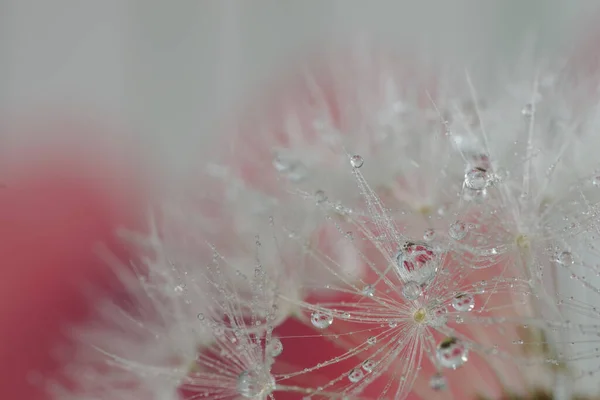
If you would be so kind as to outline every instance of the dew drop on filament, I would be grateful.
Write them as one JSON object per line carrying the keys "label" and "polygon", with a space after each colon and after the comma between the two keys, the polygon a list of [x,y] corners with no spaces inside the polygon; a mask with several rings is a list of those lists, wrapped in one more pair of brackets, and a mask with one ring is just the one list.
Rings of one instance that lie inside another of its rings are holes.
{"label": "dew drop on filament", "polygon": [[353,368],[348,375],[348,378],[352,383],[356,383],[360,381],[364,376],[364,372],[359,368]]}
{"label": "dew drop on filament", "polygon": [[435,239],[435,231],[432,229],[428,229],[424,232],[423,239],[428,242],[429,242]]}
{"label": "dew drop on filament", "polygon": [[447,387],[447,382],[445,377],[440,373],[435,373],[437,374],[432,375],[429,382],[429,385],[433,390],[438,391],[445,390]]}
{"label": "dew drop on filament", "polygon": [[556,260],[559,264],[567,266],[567,265],[571,265],[575,262],[574,261],[572,253],[567,251],[563,251],[557,255]]}
{"label": "dew drop on filament", "polygon": [[455,240],[461,240],[465,238],[468,232],[468,229],[467,224],[461,221],[455,221],[450,225],[449,230],[448,232],[450,237]]}
{"label": "dew drop on filament", "polygon": [[363,295],[369,297],[373,297],[375,293],[375,287],[372,285],[367,285],[363,287],[362,291],[361,291]]}
{"label": "dew drop on filament", "polygon": [[369,373],[373,370],[375,366],[375,362],[372,360],[367,360],[362,363],[362,367],[364,370],[365,371]]}
{"label": "dew drop on filament", "polygon": [[323,329],[327,328],[332,325],[333,321],[333,317],[331,314],[321,311],[316,311],[311,314],[311,322],[315,327],[319,329]]}
{"label": "dew drop on filament", "polygon": [[474,190],[481,190],[485,189],[489,182],[489,177],[487,172],[484,168],[476,167],[469,170],[465,175],[465,184],[467,188]]}
{"label": "dew drop on filament", "polygon": [[253,371],[245,370],[238,376],[236,388],[238,392],[242,397],[256,400],[261,399],[259,400],[267,399],[270,394],[275,390],[275,378],[265,371]]}
{"label": "dew drop on filament", "polygon": [[472,311],[475,306],[475,300],[473,295],[469,294],[460,294],[453,298],[452,304],[453,308],[461,312]]}
{"label": "dew drop on filament", "polygon": [[357,168],[361,168],[364,163],[363,157],[359,155],[354,155],[352,156],[351,156],[350,160],[352,167]]}
{"label": "dew drop on filament", "polygon": [[403,296],[408,300],[412,301],[417,299],[423,294],[423,290],[419,284],[417,282],[413,281],[409,281],[403,286],[402,291]]}
{"label": "dew drop on filament", "polygon": [[440,342],[437,348],[436,355],[440,365],[446,368],[456,369],[466,363],[468,359],[468,349],[464,343],[458,339],[453,337],[448,337],[441,342]]}
{"label": "dew drop on filament", "polygon": [[273,337],[268,344],[267,347],[268,354],[272,357],[276,357],[283,353],[283,345],[280,339],[275,337]]}
{"label": "dew drop on filament", "polygon": [[423,243],[407,242],[401,248],[396,255],[396,271],[403,282],[413,281],[422,286],[426,285],[434,279],[438,269],[439,261],[436,253],[430,245]]}
{"label": "dew drop on filament", "polygon": [[533,116],[534,111],[533,110],[533,106],[530,102],[523,107],[521,111],[522,115],[528,118],[532,116]]}

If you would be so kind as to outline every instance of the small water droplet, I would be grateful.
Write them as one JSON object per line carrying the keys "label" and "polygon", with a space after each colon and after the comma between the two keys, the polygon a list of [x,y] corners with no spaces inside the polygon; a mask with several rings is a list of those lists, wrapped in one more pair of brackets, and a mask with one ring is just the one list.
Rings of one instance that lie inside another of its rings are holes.
{"label": "small water droplet", "polygon": [[433,304],[428,311],[429,317],[427,321],[427,324],[434,327],[440,327],[446,324],[448,316],[447,308],[442,304]]}
{"label": "small water droplet", "polygon": [[432,229],[428,229],[424,231],[423,239],[428,242],[429,242],[435,239],[435,231]]}
{"label": "small water droplet", "polygon": [[354,155],[352,156],[351,156],[350,160],[352,167],[357,168],[361,168],[364,163],[363,157],[359,155]]}
{"label": "small water droplet", "polygon": [[205,315],[203,313],[199,313],[198,312],[197,317],[200,321],[204,321],[205,319]]}
{"label": "small water droplet", "polygon": [[316,311],[311,314],[311,322],[316,328],[320,329],[324,329],[332,325],[333,321],[333,316],[330,314],[326,312],[322,311]]}
{"label": "small water droplet", "polygon": [[507,180],[509,176],[509,172],[505,168],[499,167],[494,172],[494,181],[497,182],[503,182]]}
{"label": "small water droplet", "polygon": [[363,295],[370,297],[373,297],[375,292],[375,287],[372,285],[367,285],[363,287],[362,291],[361,291]]}
{"label": "small water droplet", "polygon": [[470,170],[465,174],[465,178],[464,182],[466,187],[473,190],[483,190],[488,186],[489,182],[489,177],[487,172],[484,168],[477,167]]}
{"label": "small water droplet", "polygon": [[455,221],[450,225],[449,230],[449,235],[452,239],[457,240],[461,240],[465,238],[468,232],[468,229],[467,224],[461,221]]}
{"label": "small water droplet", "polygon": [[447,381],[445,377],[440,373],[435,373],[437,374],[432,375],[429,382],[430,387],[434,390],[437,391],[445,390],[447,387]]}
{"label": "small water droplet", "polygon": [[376,344],[377,340],[378,339],[374,336],[370,336],[367,340],[367,344],[372,345]]}
{"label": "small water droplet", "polygon": [[175,286],[174,291],[177,293],[182,293],[184,291],[185,287],[185,285],[183,284],[181,285],[179,285]]}
{"label": "small water droplet", "polygon": [[456,338],[452,337],[448,337],[438,344],[436,355],[442,367],[456,369],[468,361],[468,349],[463,342]]}
{"label": "small water droplet", "polygon": [[567,266],[567,265],[571,265],[575,262],[574,261],[572,253],[567,251],[563,251],[557,255],[556,260],[558,263]]}
{"label": "small water droplet", "polygon": [[453,298],[452,304],[453,308],[458,311],[465,312],[473,310],[475,306],[475,300],[472,294],[460,294]]}
{"label": "small water droplet", "polygon": [[592,185],[596,187],[600,187],[600,175],[596,176],[595,175],[592,179]]}
{"label": "small water droplet", "polygon": [[268,372],[260,370],[252,371],[246,371],[242,372],[238,377],[236,386],[239,394],[244,398],[257,399],[265,399],[275,390],[275,379]]}
{"label": "small water droplet", "polygon": [[367,360],[362,363],[362,367],[366,372],[371,373],[374,368],[376,364],[375,361],[371,360]]}
{"label": "small water droplet", "polygon": [[292,182],[296,183],[300,182],[305,179],[308,174],[308,170],[304,164],[294,159],[279,155],[276,155],[273,160],[273,165],[276,171],[281,175],[286,177]]}
{"label": "small water droplet", "polygon": [[275,337],[273,337],[270,341],[267,346],[267,350],[270,356],[272,357],[276,357],[283,353],[283,345],[280,339]]}
{"label": "small water droplet", "polygon": [[402,291],[403,296],[408,300],[415,300],[419,298],[423,293],[423,291],[422,287],[418,283],[413,281],[409,281],[403,286]]}
{"label": "small water droplet", "polygon": [[394,328],[397,327],[398,323],[398,322],[394,320],[390,320],[389,322],[388,320],[388,325],[390,328]]}
{"label": "small water droplet", "polygon": [[326,200],[327,202],[327,197],[324,191],[322,190],[318,190],[315,192],[315,196],[316,202],[318,204],[324,203]]}
{"label": "small water droplet", "polygon": [[522,115],[526,117],[530,117],[532,116],[534,112],[533,110],[533,106],[530,102],[523,107],[521,111]]}
{"label": "small water droplet", "polygon": [[348,375],[348,379],[353,383],[357,383],[358,382],[364,377],[364,373],[362,369],[358,368],[353,368]]}

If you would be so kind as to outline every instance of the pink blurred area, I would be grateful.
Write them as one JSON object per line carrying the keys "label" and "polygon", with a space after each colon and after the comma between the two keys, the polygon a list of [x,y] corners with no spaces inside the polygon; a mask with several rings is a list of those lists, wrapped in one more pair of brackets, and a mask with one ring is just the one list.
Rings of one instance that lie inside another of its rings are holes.
{"label": "pink blurred area", "polygon": [[68,340],[70,327],[89,318],[93,300],[97,294],[118,291],[114,275],[95,250],[102,243],[126,258],[126,253],[114,235],[118,226],[139,226],[145,189],[134,151],[125,144],[124,135],[118,142],[113,133],[87,121],[29,118],[29,122],[2,127],[4,144],[0,161],[0,181],[4,185],[0,191],[0,253],[3,257],[0,267],[0,360],[0,399],[42,400],[47,398],[43,382],[54,377],[56,371],[69,356]]}

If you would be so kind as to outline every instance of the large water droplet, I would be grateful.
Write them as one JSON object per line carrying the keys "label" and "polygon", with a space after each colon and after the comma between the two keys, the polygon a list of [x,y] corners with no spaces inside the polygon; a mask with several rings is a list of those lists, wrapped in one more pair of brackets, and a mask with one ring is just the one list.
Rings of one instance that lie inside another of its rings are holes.
{"label": "large water droplet", "polygon": [[412,301],[417,299],[423,294],[423,290],[421,286],[417,282],[411,281],[410,281],[405,284],[404,285],[402,289],[402,293],[405,298]]}
{"label": "large water droplet", "polygon": [[468,232],[468,229],[467,224],[461,221],[455,221],[450,225],[449,230],[449,235],[452,239],[457,240],[461,240],[465,238]]}
{"label": "large water droplet", "polygon": [[362,363],[362,367],[366,372],[370,373],[374,369],[376,364],[375,361],[371,360],[367,360]]}
{"label": "large water droplet", "polygon": [[332,325],[333,321],[333,316],[330,314],[326,312],[322,311],[316,311],[311,314],[311,322],[316,328],[320,329],[324,329]]}
{"label": "large water droplet", "polygon": [[458,311],[464,312],[473,310],[475,306],[475,300],[473,295],[469,294],[459,294],[453,299],[452,303],[452,307]]}
{"label": "large water droplet", "polygon": [[242,397],[256,400],[261,399],[267,399],[270,394],[275,390],[275,379],[268,372],[260,370],[252,371],[246,371],[242,372],[238,377],[237,382],[237,391]]}
{"label": "large water droplet", "polygon": [[283,353],[283,345],[280,339],[273,336],[267,346],[267,350],[269,355],[272,357],[276,357]]}
{"label": "large water droplet", "polygon": [[362,369],[358,368],[353,368],[348,375],[348,379],[353,383],[357,383],[358,382],[364,377],[364,373]]}
{"label": "large water droplet", "polygon": [[572,253],[567,251],[563,251],[557,255],[556,260],[559,263],[566,266],[568,265],[572,265],[574,263],[574,259]]}
{"label": "large water droplet", "polygon": [[360,168],[364,164],[364,160],[362,156],[358,155],[355,155],[351,156],[350,160],[352,167],[356,168]]}
{"label": "large water droplet", "polygon": [[445,339],[438,345],[436,353],[437,359],[442,367],[456,369],[468,361],[468,349],[464,343],[458,339],[453,337],[449,337]]}
{"label": "large water droplet", "polygon": [[429,382],[430,387],[434,390],[437,391],[445,390],[447,387],[447,381],[445,377],[441,374],[439,373],[435,373],[437,374],[432,375]]}
{"label": "large water droplet", "polygon": [[484,168],[476,167],[466,172],[464,182],[466,187],[473,190],[482,190],[486,188],[489,182],[489,177],[487,172]]}
{"label": "large water droplet", "polygon": [[433,248],[429,244],[422,243],[406,242],[396,255],[396,271],[402,280],[405,282],[413,281],[422,286],[428,284],[435,276],[438,270],[439,262],[437,255]]}

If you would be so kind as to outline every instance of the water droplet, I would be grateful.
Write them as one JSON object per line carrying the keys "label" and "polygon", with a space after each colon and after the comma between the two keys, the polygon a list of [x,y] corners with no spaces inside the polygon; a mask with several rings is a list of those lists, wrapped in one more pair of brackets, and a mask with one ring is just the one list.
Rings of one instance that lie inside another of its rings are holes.
{"label": "water droplet", "polygon": [[354,155],[352,156],[351,156],[350,160],[352,167],[357,168],[363,167],[362,166],[364,162],[363,157],[359,155]]}
{"label": "water droplet", "polygon": [[465,178],[464,182],[466,187],[473,190],[482,190],[486,188],[489,182],[489,177],[487,172],[484,168],[477,167],[470,170],[465,174]]}
{"label": "water droplet", "polygon": [[532,116],[534,112],[533,110],[533,106],[530,102],[523,107],[521,111],[522,115],[526,117],[530,117]]}
{"label": "water droplet", "polygon": [[452,337],[447,337],[438,345],[436,353],[437,358],[440,363],[440,365],[446,368],[450,368],[455,369],[463,365],[468,359],[468,349],[463,342],[456,338]]}
{"label": "water droplet", "polygon": [[364,373],[362,369],[358,368],[353,368],[348,375],[348,379],[353,383],[357,383],[358,382],[364,377]]}
{"label": "water droplet", "polygon": [[327,199],[327,197],[324,191],[322,190],[317,190],[315,193],[315,197],[317,204],[319,204],[324,203]]}
{"label": "water droplet", "polygon": [[375,292],[375,287],[372,285],[367,285],[363,287],[362,291],[361,291],[363,295],[370,297],[373,297]]}
{"label": "water droplet", "polygon": [[566,266],[567,265],[571,265],[575,262],[574,261],[572,253],[567,251],[563,251],[557,255],[556,260],[559,263]]}
{"label": "water droplet", "polygon": [[370,373],[374,369],[376,364],[375,361],[371,360],[367,360],[362,363],[362,367],[366,372]]}
{"label": "water droplet", "polygon": [[300,182],[305,179],[308,174],[308,170],[304,164],[291,158],[285,157],[286,156],[277,155],[273,160],[273,165],[276,171],[283,176],[287,177],[289,181],[296,183]]}
{"label": "water droplet", "polygon": [[428,284],[435,276],[438,270],[439,262],[437,255],[431,246],[425,243],[420,243],[406,242],[396,255],[396,271],[402,280],[405,282],[413,281],[422,286]]}
{"label": "water droplet", "polygon": [[376,344],[377,340],[378,339],[374,336],[370,336],[367,340],[367,344],[372,345]]}
{"label": "water droplet", "polygon": [[275,337],[272,337],[272,338],[268,344],[267,347],[268,354],[272,357],[276,357],[283,353],[283,345],[280,339]]}
{"label": "water droplet", "polygon": [[592,179],[592,185],[596,187],[600,187],[600,175],[596,176],[595,175]]}
{"label": "water droplet", "polygon": [[461,240],[465,238],[468,232],[468,229],[467,224],[461,221],[455,221],[450,225],[449,230],[449,235],[452,239],[457,240]]}
{"label": "water droplet", "polygon": [[204,321],[205,319],[205,317],[203,313],[199,313],[198,312],[197,317],[200,321]]}
{"label": "water droplet", "polygon": [[316,311],[311,314],[311,322],[316,328],[320,329],[324,329],[332,325],[333,321],[333,317],[331,314],[321,311]]}
{"label": "water droplet", "polygon": [[473,310],[475,306],[475,301],[474,297],[470,294],[459,294],[453,299],[452,304],[453,308],[459,311],[464,312]]}
{"label": "water droplet", "polygon": [[509,172],[505,168],[499,167],[494,171],[494,175],[493,178],[495,182],[504,182],[509,176]]}
{"label": "water droplet", "polygon": [[174,291],[177,293],[182,293],[184,291],[185,287],[185,286],[183,283],[182,285],[178,285],[174,287]]}
{"label": "water droplet", "polygon": [[418,283],[413,281],[409,281],[403,286],[402,291],[403,296],[408,300],[415,300],[419,298],[423,293],[423,289],[422,288]]}
{"label": "water droplet", "polygon": [[434,240],[435,236],[435,231],[432,229],[428,229],[424,231],[423,239],[428,242]]}
{"label": "water droplet", "polygon": [[427,323],[431,326],[436,327],[440,327],[446,324],[448,316],[447,308],[442,304],[435,304],[429,308],[428,313],[429,317]]}
{"label": "water droplet", "polygon": [[447,387],[447,381],[445,377],[441,374],[439,373],[435,373],[437,374],[432,375],[429,382],[430,387],[434,390],[437,391],[445,390]]}
{"label": "water droplet", "polygon": [[398,323],[398,322],[394,320],[390,320],[389,322],[388,320],[388,325],[390,328],[394,328],[397,327]]}
{"label": "water droplet", "polygon": [[256,399],[265,399],[275,390],[275,379],[267,371],[259,370],[254,370],[252,371],[244,371],[238,376],[237,383],[237,390],[240,395],[245,398]]}

